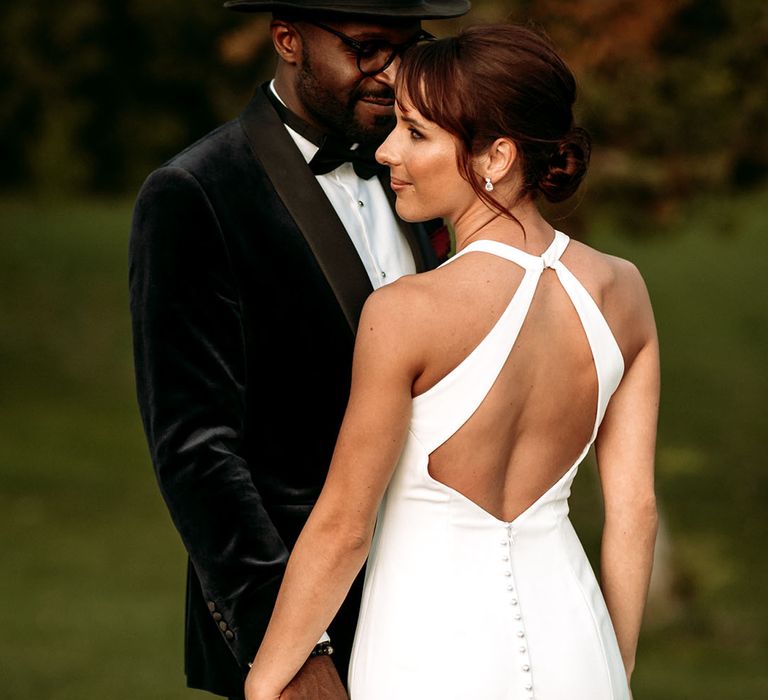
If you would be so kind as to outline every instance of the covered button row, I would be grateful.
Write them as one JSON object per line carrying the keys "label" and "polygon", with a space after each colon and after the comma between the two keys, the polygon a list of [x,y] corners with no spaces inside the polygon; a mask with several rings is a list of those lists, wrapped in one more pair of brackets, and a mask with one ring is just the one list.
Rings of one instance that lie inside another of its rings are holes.
{"label": "covered button row", "polygon": [[[511,555],[511,549],[514,542],[513,534],[510,526],[506,526],[506,538],[499,543],[507,550],[501,558],[504,563],[509,567],[504,569],[504,577],[508,579],[513,579],[513,574],[510,563]],[[510,605],[517,608],[513,615],[513,619],[521,625],[514,634],[521,640],[525,640],[525,631],[522,625],[522,616],[520,609],[518,598],[513,596],[509,600]],[[519,645],[519,653],[523,655],[523,662],[519,669],[525,674],[531,673],[531,668],[528,657],[528,650],[525,644]],[[532,681],[529,674],[524,684],[524,689],[528,694],[528,700],[534,700]],[[511,580],[506,586],[507,592],[514,592],[515,588],[514,584]]]}

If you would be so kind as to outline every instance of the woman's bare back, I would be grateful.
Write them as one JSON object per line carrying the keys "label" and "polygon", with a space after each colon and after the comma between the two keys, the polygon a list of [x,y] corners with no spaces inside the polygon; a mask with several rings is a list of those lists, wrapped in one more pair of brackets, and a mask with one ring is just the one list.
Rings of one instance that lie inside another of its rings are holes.
{"label": "woman's bare back", "polygon": [[[429,456],[430,476],[454,489],[497,518],[509,522],[529,507],[572,466],[590,439],[596,418],[598,384],[592,352],[577,312],[554,270],[544,269],[514,347],[490,392],[465,424]],[[408,285],[411,298],[418,298],[414,320],[418,325],[423,369],[413,383],[413,395],[425,393],[462,362],[491,330],[518,289],[526,271],[512,261],[477,251],[431,272],[400,281]],[[602,254],[579,243],[571,242],[561,259],[594,299],[618,340],[626,362],[632,355],[634,341],[628,321],[626,287],[621,278],[631,274],[629,263]]]}

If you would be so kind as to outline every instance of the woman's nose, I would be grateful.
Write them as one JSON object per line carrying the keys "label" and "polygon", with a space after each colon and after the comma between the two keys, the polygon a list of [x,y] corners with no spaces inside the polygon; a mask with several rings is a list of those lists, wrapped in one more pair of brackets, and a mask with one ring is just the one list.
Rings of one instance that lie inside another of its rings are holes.
{"label": "woman's nose", "polygon": [[393,130],[379,147],[375,153],[375,157],[378,163],[390,167],[395,163],[396,157],[396,153],[394,149],[393,138],[395,132]]}

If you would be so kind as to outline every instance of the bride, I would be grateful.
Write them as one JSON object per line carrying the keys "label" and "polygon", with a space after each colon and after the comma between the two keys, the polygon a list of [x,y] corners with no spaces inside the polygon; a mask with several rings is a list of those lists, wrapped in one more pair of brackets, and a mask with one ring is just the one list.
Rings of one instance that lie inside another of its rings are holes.
{"label": "bride", "polygon": [[[457,254],[435,270],[403,278],[373,293],[363,309],[356,342],[351,395],[325,487],[291,556],[271,622],[246,682],[247,700],[278,699],[335,614],[367,557],[368,565],[349,678],[351,700],[618,700],[628,698],[656,531],[653,467],[659,389],[658,344],[645,284],[633,264],[594,250],[553,229],[536,208],[539,196],[558,202],[573,194],[587,169],[590,139],[573,123],[574,77],[546,40],[517,26],[485,26],[414,49],[404,59],[397,76],[397,125],[376,155],[390,170],[399,215],[410,222],[442,217],[455,229]],[[594,442],[605,506],[599,586],[568,518],[568,496],[578,466]]]}

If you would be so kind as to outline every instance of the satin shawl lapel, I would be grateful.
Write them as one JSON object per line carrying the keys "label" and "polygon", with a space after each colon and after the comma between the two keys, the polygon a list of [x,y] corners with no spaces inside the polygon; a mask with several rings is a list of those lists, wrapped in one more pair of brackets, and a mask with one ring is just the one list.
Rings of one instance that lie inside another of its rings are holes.
{"label": "satin shawl lapel", "polygon": [[[442,225],[436,221],[413,223],[404,222],[398,218],[401,223],[407,241],[413,254],[417,272],[434,269],[438,264],[438,260],[429,238],[429,226]],[[379,175],[380,180],[393,211],[395,211],[396,195],[392,189],[390,183],[389,170]]]}
{"label": "satin shawl lapel", "polygon": [[264,168],[277,193],[309,246],[333,292],[353,333],[356,331],[362,306],[372,290],[370,280],[353,244],[329,201],[263,91],[260,88],[241,116],[240,120],[250,143],[254,155]]}

